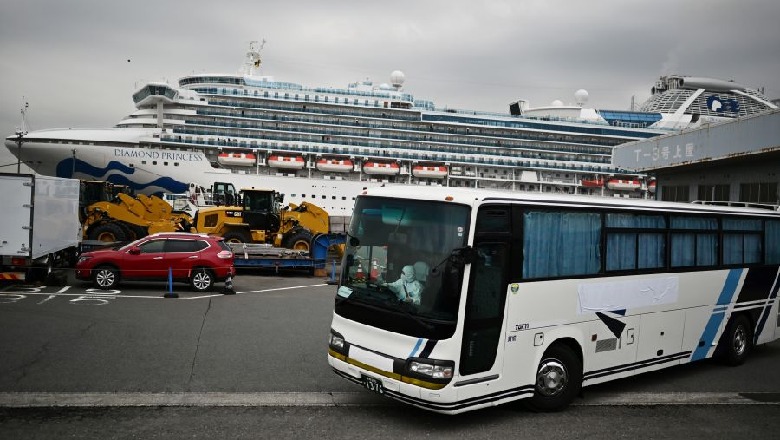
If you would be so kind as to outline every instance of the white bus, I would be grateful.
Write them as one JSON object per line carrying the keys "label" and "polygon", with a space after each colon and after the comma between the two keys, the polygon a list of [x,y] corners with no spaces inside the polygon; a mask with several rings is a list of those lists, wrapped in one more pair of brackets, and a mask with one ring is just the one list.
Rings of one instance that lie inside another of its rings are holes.
{"label": "white bus", "polygon": [[742,363],[753,346],[773,341],[780,335],[778,303],[780,256],[780,213],[772,210],[620,199],[444,188],[384,188],[369,189],[356,199],[329,336],[328,362],[339,376],[406,403],[437,412],[456,413],[523,399],[531,409],[542,411],[564,409],[579,393],[582,387],[716,356],[733,365]]}

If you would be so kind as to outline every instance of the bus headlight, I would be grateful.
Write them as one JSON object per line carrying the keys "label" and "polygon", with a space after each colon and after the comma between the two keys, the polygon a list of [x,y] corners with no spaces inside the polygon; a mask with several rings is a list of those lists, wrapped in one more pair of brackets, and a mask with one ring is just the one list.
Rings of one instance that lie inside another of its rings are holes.
{"label": "bus headlight", "polygon": [[328,342],[329,348],[340,354],[347,355],[348,353],[348,345],[341,334],[338,333],[331,330]]}
{"label": "bus headlight", "polygon": [[407,368],[411,376],[432,379],[449,380],[453,378],[454,362],[452,361],[418,358],[408,359]]}

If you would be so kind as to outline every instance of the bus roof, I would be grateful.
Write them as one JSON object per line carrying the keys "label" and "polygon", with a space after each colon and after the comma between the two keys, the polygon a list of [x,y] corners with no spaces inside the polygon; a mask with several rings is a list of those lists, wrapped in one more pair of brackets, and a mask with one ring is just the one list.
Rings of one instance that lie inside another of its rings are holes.
{"label": "bus roof", "polygon": [[442,187],[418,187],[387,185],[389,186],[369,188],[362,193],[366,195],[436,201],[444,201],[472,205],[493,201],[512,203],[556,206],[624,209],[631,208],[640,211],[658,211],[697,214],[724,214],[762,216],[780,218],[780,212],[776,206],[771,209],[741,206],[725,206],[714,204],[670,202],[632,198],[618,198],[587,195],[574,195],[554,193],[543,193],[489,189]]}

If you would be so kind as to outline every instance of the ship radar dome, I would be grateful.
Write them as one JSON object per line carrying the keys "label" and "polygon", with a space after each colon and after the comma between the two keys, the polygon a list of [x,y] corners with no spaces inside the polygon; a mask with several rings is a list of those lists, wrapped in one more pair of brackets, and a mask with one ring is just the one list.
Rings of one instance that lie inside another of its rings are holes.
{"label": "ship radar dome", "polygon": [[583,105],[587,103],[589,95],[587,91],[583,89],[580,89],[575,92],[575,102],[576,102],[578,106],[582,107]]}
{"label": "ship radar dome", "polygon": [[563,106],[563,102],[560,100],[554,100],[551,104],[551,106],[556,107],[561,107]]}
{"label": "ship radar dome", "polygon": [[405,76],[403,72],[399,70],[398,70],[391,72],[391,82],[394,88],[400,88],[403,84],[405,80]]}

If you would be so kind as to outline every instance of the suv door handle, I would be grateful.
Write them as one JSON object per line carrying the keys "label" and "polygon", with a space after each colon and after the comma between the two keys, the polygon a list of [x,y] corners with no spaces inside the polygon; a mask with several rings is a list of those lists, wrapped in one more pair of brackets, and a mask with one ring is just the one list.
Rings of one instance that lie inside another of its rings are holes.
{"label": "suv door handle", "polygon": [[164,258],[161,256],[156,257],[152,258],[155,260],[160,260]]}

